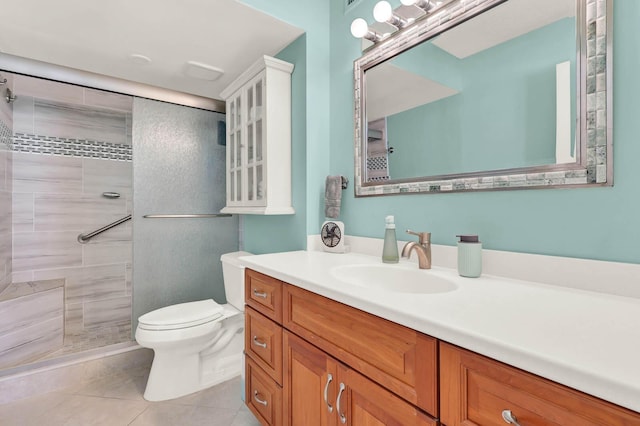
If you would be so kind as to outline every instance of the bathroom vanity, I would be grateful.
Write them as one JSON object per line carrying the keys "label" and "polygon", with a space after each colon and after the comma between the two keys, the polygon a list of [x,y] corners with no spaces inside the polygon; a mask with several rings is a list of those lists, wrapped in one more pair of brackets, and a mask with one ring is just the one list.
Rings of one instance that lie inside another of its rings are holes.
{"label": "bathroom vanity", "polygon": [[[382,276],[379,259],[354,253],[339,256],[321,252],[303,251],[255,256],[242,260],[247,267],[245,275],[246,319],[245,339],[246,365],[246,404],[263,424],[280,425],[344,424],[455,425],[547,424],[570,425],[640,425],[640,383],[635,353],[640,340],[633,324],[623,325],[639,312],[640,300],[493,277],[466,280],[443,268],[416,272],[426,276],[426,291],[404,286],[397,291],[375,286],[368,288],[344,276],[354,265],[364,270],[372,269]],[[389,266],[391,273],[400,273],[405,281],[410,280],[416,264]],[[444,288],[439,281],[449,281],[454,287]],[[617,341],[624,332],[631,331],[626,340]],[[597,301],[600,315],[592,315]]]}

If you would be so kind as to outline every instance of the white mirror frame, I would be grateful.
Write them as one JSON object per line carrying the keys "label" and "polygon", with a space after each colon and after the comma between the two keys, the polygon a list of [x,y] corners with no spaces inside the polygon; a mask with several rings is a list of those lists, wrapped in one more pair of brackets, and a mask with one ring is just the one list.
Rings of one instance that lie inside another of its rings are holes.
{"label": "white mirror frame", "polygon": [[365,71],[445,31],[450,28],[508,0],[454,0],[411,25],[365,51],[362,56],[354,61],[355,181],[355,197],[408,193],[442,193],[472,191],[554,188],[560,187],[613,186],[612,105],[612,16],[613,0],[577,0],[577,54],[578,88],[577,93],[578,113],[576,163],[550,165],[435,176],[428,176],[412,179],[366,182],[366,134],[367,129],[365,105],[366,101]]}

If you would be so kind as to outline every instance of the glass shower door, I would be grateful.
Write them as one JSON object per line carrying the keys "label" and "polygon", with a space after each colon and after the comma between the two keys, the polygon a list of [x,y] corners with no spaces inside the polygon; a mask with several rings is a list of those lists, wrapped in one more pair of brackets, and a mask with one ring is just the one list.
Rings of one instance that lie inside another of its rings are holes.
{"label": "glass shower door", "polygon": [[[225,120],[224,114],[144,99],[134,98],[133,142],[134,208],[133,238],[134,250],[133,274],[134,282],[133,306],[134,328],[140,315],[155,309],[173,304],[211,298],[220,303],[225,302],[220,255],[238,250],[238,216],[203,218],[143,218],[146,215],[181,214],[217,214],[225,204],[226,148],[218,136],[218,128]],[[241,100],[230,114],[230,125],[234,130],[234,156],[238,153],[240,130],[236,131],[240,116]]]}

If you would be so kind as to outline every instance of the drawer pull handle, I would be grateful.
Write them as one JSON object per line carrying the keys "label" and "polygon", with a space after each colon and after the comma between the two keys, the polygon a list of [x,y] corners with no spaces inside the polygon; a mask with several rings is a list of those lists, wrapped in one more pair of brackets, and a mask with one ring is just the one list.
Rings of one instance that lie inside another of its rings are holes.
{"label": "drawer pull handle", "polygon": [[255,345],[266,349],[267,347],[267,343],[263,342],[260,341],[257,336],[253,336],[253,342]]}
{"label": "drawer pull handle", "polygon": [[512,410],[503,410],[502,413],[502,417],[505,422],[509,424],[512,424],[516,426],[521,426],[518,422],[517,418],[516,417],[511,411]]}
{"label": "drawer pull handle", "polygon": [[342,413],[341,412],[340,403],[342,394],[346,387],[345,387],[344,383],[341,382],[339,386],[339,390],[336,401],[336,406],[339,417],[342,424],[345,424],[347,420],[346,416]]}
{"label": "drawer pull handle", "polygon": [[255,289],[253,289],[253,295],[256,297],[262,298],[266,299],[267,297],[267,292],[260,292],[259,290]]}
{"label": "drawer pull handle", "polygon": [[254,400],[258,403],[266,407],[268,404],[266,400],[263,400],[259,398],[259,394],[257,390],[254,390]]}
{"label": "drawer pull handle", "polygon": [[329,386],[333,379],[332,374],[329,373],[327,377],[327,381],[324,390],[324,401],[327,407],[329,413],[332,413],[333,409],[333,407],[328,401],[328,390]]}

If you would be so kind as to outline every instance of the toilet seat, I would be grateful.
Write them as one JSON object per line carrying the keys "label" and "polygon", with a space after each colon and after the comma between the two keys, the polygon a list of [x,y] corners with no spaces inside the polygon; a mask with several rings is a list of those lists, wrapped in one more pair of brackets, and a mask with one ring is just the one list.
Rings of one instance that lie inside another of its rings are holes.
{"label": "toilet seat", "polygon": [[217,320],[223,316],[223,306],[210,299],[185,303],[169,306],[152,311],[139,317],[139,328],[147,330],[173,330],[193,327]]}

